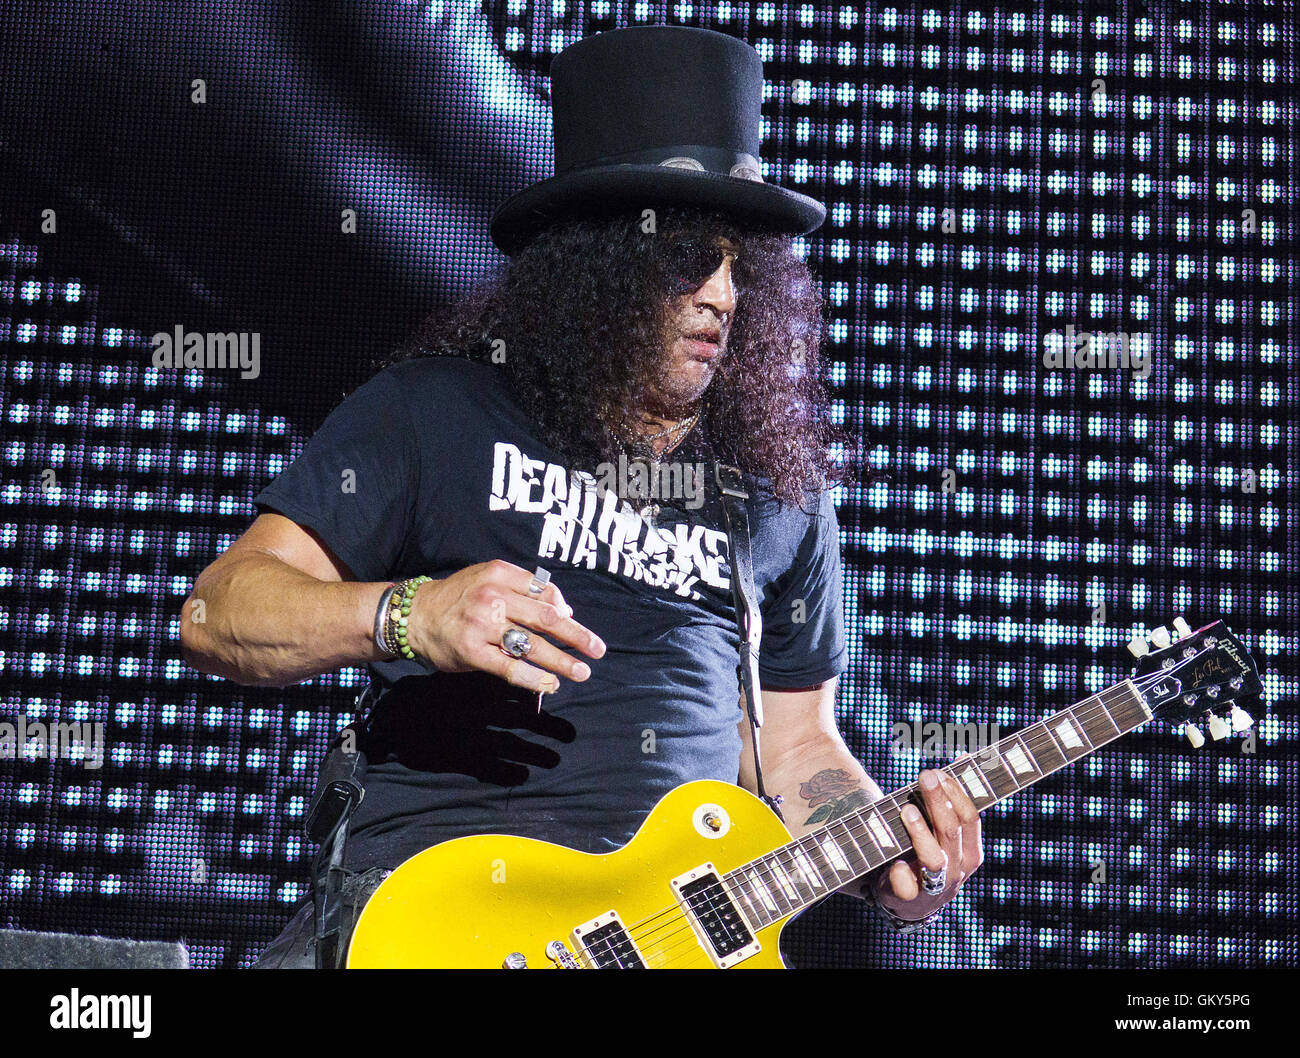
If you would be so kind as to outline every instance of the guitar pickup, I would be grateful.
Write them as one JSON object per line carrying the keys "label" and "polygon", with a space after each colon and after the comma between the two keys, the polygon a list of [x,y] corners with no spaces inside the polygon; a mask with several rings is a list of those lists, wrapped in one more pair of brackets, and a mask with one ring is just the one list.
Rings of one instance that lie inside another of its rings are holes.
{"label": "guitar pickup", "polygon": [[707,863],[670,881],[679,903],[702,945],[718,968],[728,968],[761,951],[761,945],[711,863]]}
{"label": "guitar pickup", "polygon": [[571,935],[572,942],[585,956],[591,968],[646,969],[646,964],[617,912],[612,910],[574,929]]}

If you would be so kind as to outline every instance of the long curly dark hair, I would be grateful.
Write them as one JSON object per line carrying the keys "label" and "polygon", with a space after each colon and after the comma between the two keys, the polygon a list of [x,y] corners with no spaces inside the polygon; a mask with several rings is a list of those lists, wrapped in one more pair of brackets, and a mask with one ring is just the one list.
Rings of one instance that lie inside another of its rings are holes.
{"label": "long curly dark hair", "polygon": [[380,367],[417,356],[452,355],[499,365],[506,373],[515,398],[530,417],[540,439],[568,460],[573,469],[616,460],[618,433],[627,437],[631,411],[644,409],[657,369],[662,369],[669,316],[664,247],[684,238],[730,238],[740,250],[732,271],[738,292],[727,348],[706,391],[702,425],[713,452],[766,483],[779,503],[802,507],[809,493],[849,479],[845,461],[851,439],[831,421],[820,350],[825,328],[819,290],[806,264],[793,253],[791,237],[741,227],[719,212],[679,206],[655,209],[652,233],[642,211],[589,211],[553,222],[507,262],[481,278],[472,291],[449,308],[431,315]]}

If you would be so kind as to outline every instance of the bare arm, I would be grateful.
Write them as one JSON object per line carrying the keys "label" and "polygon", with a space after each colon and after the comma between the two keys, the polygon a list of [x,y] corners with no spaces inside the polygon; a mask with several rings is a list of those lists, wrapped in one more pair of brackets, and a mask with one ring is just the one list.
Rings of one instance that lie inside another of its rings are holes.
{"label": "bare arm", "polygon": [[[183,658],[195,669],[248,685],[285,686],[334,669],[387,658],[373,640],[375,613],[388,582],[357,583],[348,569],[315,534],[278,514],[261,514],[240,539],[200,574],[182,610],[181,639]],[[498,560],[478,564],[421,586],[415,593],[406,633],[412,651],[444,672],[485,671],[532,691],[556,691],[559,674],[579,682],[590,677],[590,668],[539,636],[526,661],[508,656],[498,647],[508,627],[532,629],[597,659],[605,654],[605,643],[574,619],[557,586],[549,583],[541,595],[533,598],[526,589],[532,574],[510,563]]]}
{"label": "bare arm", "polygon": [[[811,805],[812,795],[801,796],[801,790],[818,779],[817,787],[833,793],[841,803],[840,816],[881,798],[882,791],[844,744],[834,721],[834,707],[838,677],[814,687],[796,690],[762,690],[764,724],[760,732],[764,767],[764,781],[768,794],[781,794],[786,825],[794,837],[799,837],[827,821],[808,822],[816,806]],[[753,792],[755,785],[748,719],[741,720],[742,752],[739,784]]]}
{"label": "bare arm", "polygon": [[181,641],[184,660],[197,670],[249,685],[284,686],[345,666],[363,664],[383,657],[373,640],[373,619],[386,583],[357,583],[348,569],[315,534],[279,514],[265,513],[224,553],[201,573],[182,609]]}
{"label": "bare arm", "polygon": [[[834,718],[836,679],[814,687],[789,691],[762,690],[764,721],[760,734],[766,792],[782,795],[786,825],[795,838],[882,798],[882,791],[844,744]],[[916,850],[876,878],[876,898],[906,919],[921,919],[952,898],[970,873],[977,869],[983,858],[979,814],[964,790],[940,771],[921,772],[922,794],[934,830],[920,813],[905,808],[902,819]],[[947,864],[947,888],[933,897],[920,892],[916,863],[923,862],[932,869]],[[754,787],[753,762],[747,718],[741,720],[742,756],[739,783],[752,791]],[[861,896],[861,881],[844,886],[842,893]],[[927,786],[932,775],[937,782]]]}

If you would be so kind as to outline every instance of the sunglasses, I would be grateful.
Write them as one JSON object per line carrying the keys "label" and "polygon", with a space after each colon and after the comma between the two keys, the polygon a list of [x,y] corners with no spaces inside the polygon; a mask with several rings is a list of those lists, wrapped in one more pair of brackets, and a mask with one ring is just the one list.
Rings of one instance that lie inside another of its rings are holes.
{"label": "sunglasses", "polygon": [[738,290],[741,286],[736,267],[740,261],[735,251],[725,250],[706,239],[689,239],[672,243],[666,247],[663,269],[668,288],[673,294],[680,295],[695,293],[720,268],[727,257],[733,258],[733,284]]}

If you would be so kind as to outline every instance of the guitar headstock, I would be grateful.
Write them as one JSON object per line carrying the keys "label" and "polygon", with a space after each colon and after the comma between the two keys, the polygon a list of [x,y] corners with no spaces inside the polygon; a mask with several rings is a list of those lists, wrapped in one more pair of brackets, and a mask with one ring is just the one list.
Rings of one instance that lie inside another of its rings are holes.
{"label": "guitar headstock", "polygon": [[1238,702],[1259,694],[1262,689],[1255,663],[1221,620],[1193,632],[1182,616],[1173,620],[1174,634],[1163,626],[1154,630],[1147,639],[1136,637],[1127,647],[1139,659],[1132,680],[1154,714],[1176,723],[1183,723],[1186,735],[1195,748],[1204,744],[1204,736],[1193,721],[1204,715],[1212,738],[1220,739],[1232,732],[1243,732],[1254,723]]}

